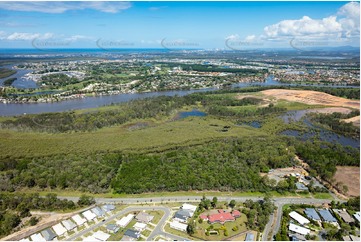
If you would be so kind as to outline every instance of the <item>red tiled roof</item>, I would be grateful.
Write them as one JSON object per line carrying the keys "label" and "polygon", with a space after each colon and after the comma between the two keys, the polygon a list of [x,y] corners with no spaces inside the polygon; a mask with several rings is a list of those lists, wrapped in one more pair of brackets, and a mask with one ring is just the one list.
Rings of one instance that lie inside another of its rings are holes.
{"label": "red tiled roof", "polygon": [[242,214],[237,210],[234,210],[233,212],[232,210],[232,214],[234,217],[238,217]]}
{"label": "red tiled roof", "polygon": [[200,218],[204,220],[208,218],[208,216],[203,214],[199,216]]}
{"label": "red tiled roof", "polygon": [[226,213],[221,213],[210,215],[208,216],[209,220],[211,223],[216,222],[220,222],[222,223],[226,221],[232,221],[236,219],[232,216],[232,214],[228,212]]}

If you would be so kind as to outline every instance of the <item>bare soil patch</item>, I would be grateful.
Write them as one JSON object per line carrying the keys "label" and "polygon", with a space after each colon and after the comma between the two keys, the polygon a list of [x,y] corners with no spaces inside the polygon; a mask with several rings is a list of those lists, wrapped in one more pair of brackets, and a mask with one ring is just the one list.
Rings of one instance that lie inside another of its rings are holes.
{"label": "bare soil patch", "polygon": [[342,119],[342,121],[349,123],[351,123],[355,126],[360,126],[360,116],[356,116],[348,119]]}
{"label": "bare soil patch", "polygon": [[337,170],[335,175],[334,177],[335,181],[334,185],[340,182],[348,187],[348,191],[347,195],[350,196],[360,196],[360,169],[359,167],[349,166],[337,166]]}
{"label": "bare soil patch", "polygon": [[319,105],[345,107],[351,108],[360,109],[360,100],[352,100],[335,96],[321,92],[305,90],[295,90],[273,89],[261,91],[265,95],[273,97],[277,99],[282,99],[293,102],[299,102],[304,103],[310,105]]}

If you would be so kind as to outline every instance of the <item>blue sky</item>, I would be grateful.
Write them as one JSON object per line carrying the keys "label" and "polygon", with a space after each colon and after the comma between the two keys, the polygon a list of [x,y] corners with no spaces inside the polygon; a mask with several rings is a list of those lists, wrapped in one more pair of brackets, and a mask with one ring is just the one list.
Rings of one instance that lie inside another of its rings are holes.
{"label": "blue sky", "polygon": [[322,46],[339,46],[346,45],[359,46],[360,26],[359,21],[360,15],[359,2],[0,2],[0,48],[76,48],[174,48],[233,49],[277,47],[288,48],[291,44],[303,47]]}

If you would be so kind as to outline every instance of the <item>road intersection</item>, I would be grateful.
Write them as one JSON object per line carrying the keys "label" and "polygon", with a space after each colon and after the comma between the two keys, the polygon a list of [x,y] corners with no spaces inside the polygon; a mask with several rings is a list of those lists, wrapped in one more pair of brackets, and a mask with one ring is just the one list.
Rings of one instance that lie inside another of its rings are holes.
{"label": "road intersection", "polygon": [[[161,210],[165,213],[148,238],[150,240],[160,236],[166,237],[173,240],[187,240],[187,239],[165,232],[164,227],[171,215],[171,209],[160,204],[171,202],[199,202],[202,198],[202,196],[163,196],[165,197],[142,198],[96,198],[95,200],[97,204],[128,204],[133,205],[138,204],[142,204],[142,206],[130,206],[126,208],[102,222],[96,225],[100,226],[115,218],[126,214],[133,211],[146,210]],[[286,204],[307,204],[314,205],[326,203],[330,203],[331,199],[302,198],[292,197],[286,197],[282,198],[274,198],[272,199],[277,209],[275,213],[271,215],[268,223],[265,228],[264,232],[262,234],[262,241],[267,241],[275,235],[280,228],[282,213],[282,207]],[[229,197],[222,196],[217,197],[219,201],[225,201],[229,202],[232,200],[239,202],[244,202],[248,200],[258,201],[264,199],[260,197],[249,196],[245,197]],[[81,236],[94,229],[95,225],[70,238],[71,240],[75,240],[77,237]],[[71,200],[75,202],[80,198],[76,197],[60,197],[58,198]],[[210,199],[213,197],[206,197]]]}

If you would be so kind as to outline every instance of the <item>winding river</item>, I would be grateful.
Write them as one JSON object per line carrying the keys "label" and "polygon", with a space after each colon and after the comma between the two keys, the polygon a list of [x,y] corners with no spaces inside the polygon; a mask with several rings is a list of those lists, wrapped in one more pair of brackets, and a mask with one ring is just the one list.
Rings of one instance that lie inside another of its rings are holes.
{"label": "winding river", "polygon": [[[57,112],[91,108],[95,108],[116,103],[120,103],[142,98],[162,96],[182,96],[197,92],[203,92],[217,90],[217,88],[206,88],[204,89],[183,90],[163,91],[155,92],[137,93],[121,94],[115,95],[101,96],[87,97],[83,98],[66,100],[58,102],[48,103],[7,103],[9,104],[0,103],[0,116],[13,116],[27,114],[31,114],[51,112]],[[286,84],[275,81],[271,75],[264,82],[242,83],[233,84],[232,87],[262,86],[270,86],[274,85],[283,86],[293,86],[290,84]],[[23,75],[30,72],[29,70],[24,70]],[[18,78],[24,82],[21,77],[19,73]],[[331,86],[334,87],[341,87],[339,86]]]}

